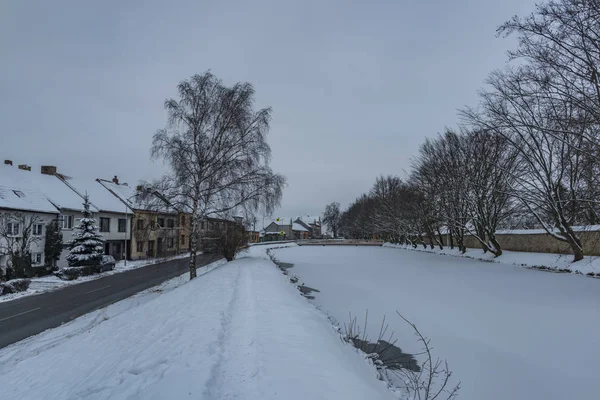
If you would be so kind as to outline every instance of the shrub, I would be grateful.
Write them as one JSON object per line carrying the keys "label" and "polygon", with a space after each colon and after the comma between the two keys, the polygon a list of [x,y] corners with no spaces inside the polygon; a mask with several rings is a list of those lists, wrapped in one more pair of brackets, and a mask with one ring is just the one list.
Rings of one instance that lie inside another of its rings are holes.
{"label": "shrub", "polygon": [[15,279],[9,281],[0,283],[0,295],[4,295],[14,293],[25,291],[28,289],[31,281],[28,279]]}
{"label": "shrub", "polygon": [[74,280],[82,276],[92,275],[93,271],[92,267],[88,266],[82,266],[78,267],[67,267],[63,268],[56,272],[55,271],[55,276],[61,279],[66,280]]}

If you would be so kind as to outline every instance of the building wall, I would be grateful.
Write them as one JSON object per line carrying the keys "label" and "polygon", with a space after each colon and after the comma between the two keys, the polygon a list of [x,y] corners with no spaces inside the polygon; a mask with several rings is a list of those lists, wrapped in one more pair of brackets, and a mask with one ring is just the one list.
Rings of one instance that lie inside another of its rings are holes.
{"label": "building wall", "polygon": [[[496,238],[504,250],[520,251],[525,252],[537,252],[563,254],[572,254],[570,247],[567,243],[558,240],[547,234],[498,234]],[[585,255],[600,255],[600,231],[588,231],[580,233]],[[474,237],[465,236],[465,246],[473,248],[480,248],[481,244]]]}
{"label": "building wall", "polygon": [[[174,255],[181,251],[188,251],[182,249],[179,243],[181,230],[178,225],[179,215],[175,213],[161,213],[136,210],[135,215],[131,222],[132,226],[131,244],[130,247],[131,259],[141,259]],[[165,227],[158,227],[158,219],[165,219]],[[173,220],[173,228],[168,228],[168,220]],[[141,229],[138,225],[139,220],[143,221]]]}
{"label": "building wall", "polygon": [[[39,213],[13,210],[0,210],[0,214],[9,214],[18,213],[24,215],[27,221],[31,218],[37,218],[36,222],[44,225],[41,236],[38,236],[36,240],[32,242],[30,249],[32,255],[37,254],[41,254],[41,262],[38,264],[33,264],[33,266],[43,266],[45,262],[44,251],[45,246],[46,226],[58,217],[58,213],[56,214]],[[8,261],[8,257],[2,249],[7,246],[7,242],[0,236],[0,267],[5,267]],[[23,226],[20,226],[20,233],[22,236]]]}

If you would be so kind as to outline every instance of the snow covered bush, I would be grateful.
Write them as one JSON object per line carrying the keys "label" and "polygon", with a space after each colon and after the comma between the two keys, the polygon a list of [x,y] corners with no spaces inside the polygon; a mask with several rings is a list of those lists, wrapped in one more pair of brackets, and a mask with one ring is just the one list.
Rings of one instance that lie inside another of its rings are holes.
{"label": "snow covered bush", "polygon": [[63,268],[56,272],[55,271],[55,276],[63,280],[74,280],[82,276],[92,275],[94,271],[92,266],[81,266],[79,267],[67,267]]}
{"label": "snow covered bush", "polygon": [[69,248],[70,252],[66,258],[70,267],[91,266],[96,266],[100,264],[104,251],[104,240],[96,225],[96,220],[92,218],[92,214],[90,208],[89,198],[86,193],[84,197],[84,206],[83,217],[78,220],[79,224],[73,233],[74,239],[69,242]]}
{"label": "snow covered bush", "polygon": [[5,282],[0,282],[0,296],[3,295],[20,292],[27,290],[30,284],[30,279],[15,279]]}

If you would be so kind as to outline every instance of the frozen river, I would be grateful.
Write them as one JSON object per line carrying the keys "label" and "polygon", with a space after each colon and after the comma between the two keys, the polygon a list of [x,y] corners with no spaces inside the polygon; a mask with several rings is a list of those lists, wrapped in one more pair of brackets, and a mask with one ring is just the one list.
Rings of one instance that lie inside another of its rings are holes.
{"label": "frozen river", "polygon": [[600,372],[600,280],[579,276],[535,271],[513,266],[391,248],[369,247],[328,247],[308,246],[275,250],[275,256],[281,261],[294,264],[288,273],[298,276],[301,282],[320,291],[311,293],[315,297],[313,302],[342,324],[348,321],[349,311],[361,321],[368,309],[371,337],[377,335],[382,317],[386,315],[399,340],[398,344],[405,352],[418,353],[420,348],[411,330],[396,314],[396,309],[416,324],[423,334],[431,338],[435,356],[448,360],[454,381],[463,381],[458,399],[471,400],[541,399],[551,400],[600,398],[598,379]]}

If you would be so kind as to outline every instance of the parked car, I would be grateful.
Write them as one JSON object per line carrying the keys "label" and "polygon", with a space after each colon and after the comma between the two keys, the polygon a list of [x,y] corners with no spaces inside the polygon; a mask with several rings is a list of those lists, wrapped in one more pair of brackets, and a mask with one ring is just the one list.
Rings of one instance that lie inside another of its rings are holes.
{"label": "parked car", "polygon": [[116,263],[116,261],[114,257],[110,255],[104,255],[100,264],[97,268],[97,269],[99,273],[107,271],[114,270]]}

